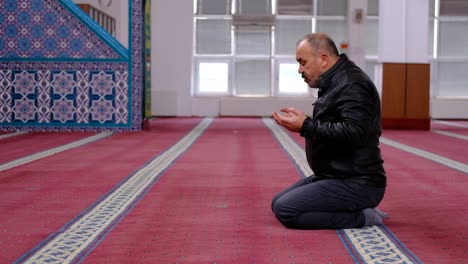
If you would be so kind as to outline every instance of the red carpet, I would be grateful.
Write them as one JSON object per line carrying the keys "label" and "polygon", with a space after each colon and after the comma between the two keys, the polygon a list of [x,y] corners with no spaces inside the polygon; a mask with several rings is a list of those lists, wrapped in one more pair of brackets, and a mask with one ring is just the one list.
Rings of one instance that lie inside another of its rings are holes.
{"label": "red carpet", "polygon": [[[298,179],[298,171],[260,118],[219,118],[214,121],[201,137],[168,168],[142,198],[98,239],[76,261],[87,263],[323,263],[353,263],[353,259],[335,231],[303,231],[286,229],[277,222],[270,210],[270,202],[273,195]],[[12,169],[0,173],[0,263],[12,263],[56,232],[81,216],[119,186],[137,170],[172,146],[197,125],[200,118],[167,118],[151,120],[151,130],[135,133],[122,133]],[[387,193],[380,208],[390,214],[383,229],[392,232],[396,240],[424,263],[463,263],[467,260],[468,212],[466,208],[468,179],[465,173],[386,145],[381,144],[388,177]],[[429,132],[399,131],[384,131],[384,136],[396,141],[466,163],[466,141]],[[297,134],[288,134],[303,147],[305,141]]]}
{"label": "red carpet", "polygon": [[285,229],[276,220],[270,210],[270,203],[273,195],[298,179],[296,170],[260,119],[238,118],[216,119],[202,136],[159,180],[151,190],[84,260],[85,263],[269,263],[351,263],[351,259],[335,231],[302,231]]}
{"label": "red carpet", "polygon": [[19,158],[49,149],[64,145],[96,134],[97,133],[85,132],[54,133],[51,132],[45,133],[34,132],[36,133],[29,133],[8,138],[0,139],[0,147],[1,151],[0,158],[0,164],[2,164]]}
{"label": "red carpet", "polygon": [[425,263],[463,263],[467,260],[468,212],[466,205],[468,201],[468,195],[466,191],[468,184],[468,175],[444,166],[387,146],[382,146],[388,178],[387,193],[380,208],[389,213],[390,218],[385,221],[385,225],[417,256]]}
{"label": "red carpet", "polygon": [[414,131],[392,130],[385,130],[382,136],[391,140],[393,140],[403,144],[436,154],[463,163],[468,164],[468,155],[466,155],[468,148],[468,141],[434,133],[429,131]]}
{"label": "red carpet", "polygon": [[178,140],[197,124],[200,119],[186,119],[180,118],[175,121],[171,119],[161,119],[152,121],[150,130],[136,133],[122,133],[85,146],[57,154],[23,166],[0,172],[0,225],[1,229],[0,244],[0,263],[11,263],[19,258],[29,250],[81,213],[112,189],[136,169],[153,157],[159,154]]}

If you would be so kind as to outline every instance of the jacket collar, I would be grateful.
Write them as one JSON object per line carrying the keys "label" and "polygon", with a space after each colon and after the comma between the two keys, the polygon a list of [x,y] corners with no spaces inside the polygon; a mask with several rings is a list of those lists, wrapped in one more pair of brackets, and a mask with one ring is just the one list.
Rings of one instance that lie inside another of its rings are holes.
{"label": "jacket collar", "polygon": [[318,93],[321,94],[325,92],[329,87],[332,84],[333,78],[336,74],[342,67],[345,63],[349,61],[348,56],[344,53],[342,53],[339,60],[329,69],[319,77],[318,83],[319,89]]}

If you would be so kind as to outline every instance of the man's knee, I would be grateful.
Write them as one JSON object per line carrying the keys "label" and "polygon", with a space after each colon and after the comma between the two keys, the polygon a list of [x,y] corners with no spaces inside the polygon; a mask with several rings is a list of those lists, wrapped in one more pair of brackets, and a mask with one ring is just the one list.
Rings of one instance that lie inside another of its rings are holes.
{"label": "man's knee", "polygon": [[287,204],[284,200],[280,199],[277,199],[272,201],[272,209],[276,217],[279,221],[281,223],[286,227],[290,228],[294,228],[295,224],[294,224],[297,217],[300,213],[300,212],[296,210]]}
{"label": "man's knee", "polygon": [[275,195],[277,196],[273,197],[271,204],[271,208],[274,213],[275,211],[275,206],[276,202],[279,197],[279,195]]}

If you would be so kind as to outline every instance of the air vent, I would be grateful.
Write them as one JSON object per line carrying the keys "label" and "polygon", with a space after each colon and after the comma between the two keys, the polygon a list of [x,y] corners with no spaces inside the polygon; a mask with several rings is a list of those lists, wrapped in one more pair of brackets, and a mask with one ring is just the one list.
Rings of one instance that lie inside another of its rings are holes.
{"label": "air vent", "polygon": [[468,16],[468,1],[466,0],[441,0],[440,3],[440,15],[443,16]]}
{"label": "air vent", "polygon": [[275,21],[275,16],[273,15],[259,14],[235,14],[237,15],[233,15],[233,25],[237,27],[269,27],[273,26]]}

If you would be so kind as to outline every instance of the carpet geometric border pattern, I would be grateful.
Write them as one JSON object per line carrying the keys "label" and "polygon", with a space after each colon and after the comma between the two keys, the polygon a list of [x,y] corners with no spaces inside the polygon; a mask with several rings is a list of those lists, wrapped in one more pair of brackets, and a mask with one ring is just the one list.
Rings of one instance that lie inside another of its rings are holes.
{"label": "carpet geometric border pattern", "polygon": [[100,199],[100,202],[90,207],[72,221],[68,223],[50,237],[28,252],[15,263],[69,263],[79,261],[87,255],[105,236],[116,225],[127,215],[135,205],[157,181],[162,174],[198,139],[209,126],[213,120],[212,118],[205,118],[194,128],[186,135],[170,148],[150,161],[110,192]]}
{"label": "carpet geometric border pattern", "polygon": [[385,226],[375,226],[373,227],[366,227],[359,229],[347,229],[337,230],[338,233],[348,251],[354,259],[356,263],[403,263],[407,264],[412,263],[423,263],[405,247],[398,246],[394,247],[393,245],[401,245],[401,243],[393,234],[389,235],[390,231]]}
{"label": "carpet geometric border pattern", "polygon": [[[357,263],[421,263],[418,258],[405,247],[402,244],[395,235],[388,235],[392,233],[383,225],[381,227],[375,226],[365,228],[336,230],[351,256]],[[263,122],[268,127],[283,149],[297,166],[300,177],[309,177],[312,173],[304,155],[304,150],[280,127],[270,118],[263,118]]]}
{"label": "carpet geometric border pattern", "polygon": [[143,21],[142,0],[128,0],[129,12],[129,49],[127,49],[79,8],[72,0],[8,0],[0,2],[0,58],[0,129],[5,130],[52,131],[141,131],[142,119],[143,57]]}

